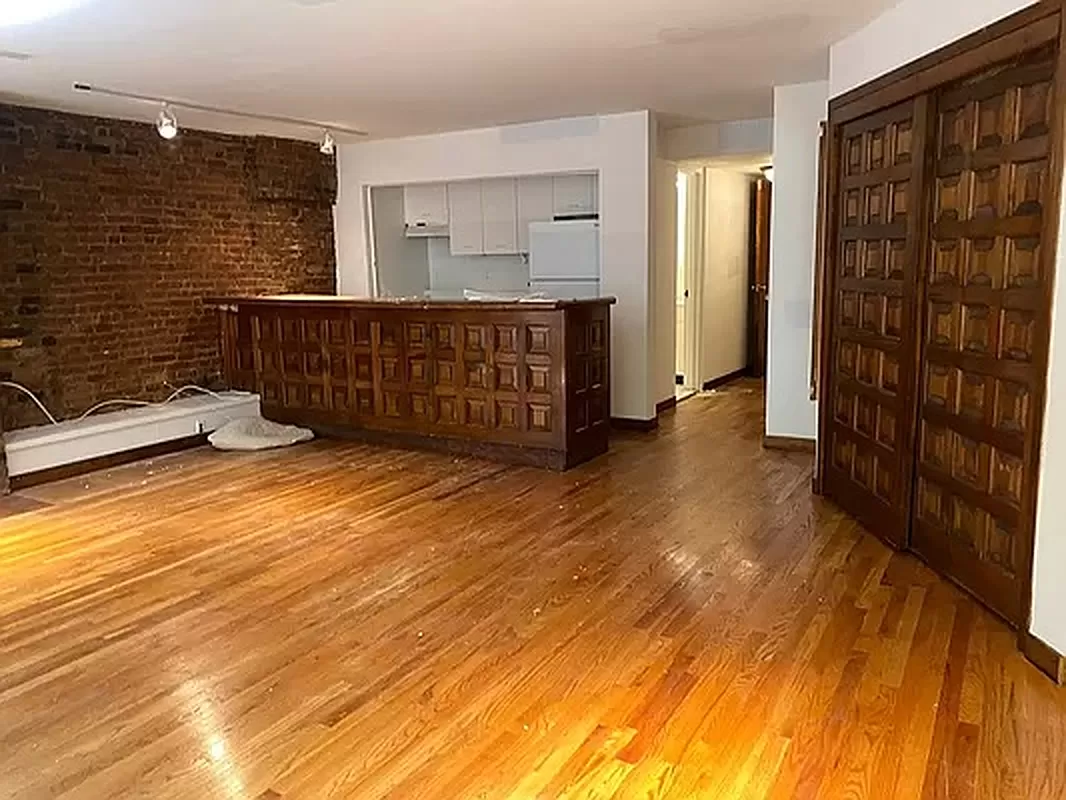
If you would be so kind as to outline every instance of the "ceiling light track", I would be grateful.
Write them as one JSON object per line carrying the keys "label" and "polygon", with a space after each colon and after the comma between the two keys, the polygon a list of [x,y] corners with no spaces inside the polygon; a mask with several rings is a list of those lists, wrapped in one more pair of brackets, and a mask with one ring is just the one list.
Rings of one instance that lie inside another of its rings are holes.
{"label": "ceiling light track", "polygon": [[359,137],[366,137],[369,133],[358,129],[315,121],[275,115],[260,114],[229,109],[170,98],[140,94],[82,83],[73,83],[73,89],[78,92],[102,95],[163,106],[155,126],[163,138],[171,139],[178,134],[178,124],[173,109],[178,108],[239,118],[321,130],[320,151],[330,156],[335,150],[334,134],[338,133]]}

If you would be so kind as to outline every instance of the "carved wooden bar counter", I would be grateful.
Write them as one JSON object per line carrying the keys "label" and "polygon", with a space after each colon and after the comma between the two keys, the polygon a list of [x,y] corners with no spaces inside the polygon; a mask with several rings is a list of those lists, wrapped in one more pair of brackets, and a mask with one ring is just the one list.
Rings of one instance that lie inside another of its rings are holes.
{"label": "carved wooden bar counter", "polygon": [[325,435],[349,436],[369,441],[476,454],[508,462],[566,469],[607,451],[610,420],[610,298],[585,301],[473,302],[390,301],[324,296],[285,296],[250,298],[213,298],[204,302],[220,309],[224,376],[232,388],[260,393],[264,416],[272,420],[308,426]]}

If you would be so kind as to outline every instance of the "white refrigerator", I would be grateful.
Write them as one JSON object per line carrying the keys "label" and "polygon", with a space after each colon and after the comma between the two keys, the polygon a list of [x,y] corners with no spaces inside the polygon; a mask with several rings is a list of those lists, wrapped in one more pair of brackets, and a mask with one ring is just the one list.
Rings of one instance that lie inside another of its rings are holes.
{"label": "white refrigerator", "polygon": [[600,297],[600,225],[598,220],[575,220],[530,223],[530,291],[558,299],[587,299]]}

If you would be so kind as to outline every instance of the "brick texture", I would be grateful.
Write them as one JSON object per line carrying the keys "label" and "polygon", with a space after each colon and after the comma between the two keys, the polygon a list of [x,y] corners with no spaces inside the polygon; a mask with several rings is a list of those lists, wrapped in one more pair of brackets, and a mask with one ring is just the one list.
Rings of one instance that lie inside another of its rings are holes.
{"label": "brick texture", "polygon": [[[67,417],[107,398],[162,399],[169,384],[218,385],[221,367],[216,316],[201,304],[206,295],[294,292],[334,293],[335,273],[332,208],[336,193],[336,167],[314,144],[261,137],[240,137],[184,130],[173,142],[163,141],[149,125],[0,105],[0,338],[22,339],[21,348],[0,351],[0,379],[13,379],[33,389],[58,416]],[[0,390],[0,430],[42,423],[44,418],[29,402],[7,390]]]}

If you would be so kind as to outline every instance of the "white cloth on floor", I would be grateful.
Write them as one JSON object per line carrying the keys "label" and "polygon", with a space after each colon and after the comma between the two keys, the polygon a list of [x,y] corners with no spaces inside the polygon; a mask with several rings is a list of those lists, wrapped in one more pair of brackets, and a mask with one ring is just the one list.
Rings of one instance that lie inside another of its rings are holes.
{"label": "white cloth on floor", "polygon": [[230,421],[209,435],[208,440],[215,449],[230,451],[254,451],[288,446],[311,440],[315,437],[311,430],[294,426],[275,423],[260,417],[247,417]]}

